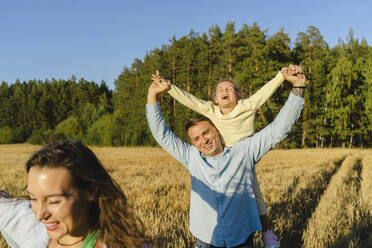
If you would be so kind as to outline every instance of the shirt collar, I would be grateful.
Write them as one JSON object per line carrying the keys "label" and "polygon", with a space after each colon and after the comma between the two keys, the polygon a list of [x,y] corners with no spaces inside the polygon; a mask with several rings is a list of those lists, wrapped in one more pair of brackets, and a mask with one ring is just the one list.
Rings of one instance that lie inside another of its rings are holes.
{"label": "shirt collar", "polygon": [[224,146],[224,148],[222,152],[217,156],[213,157],[209,156],[205,156],[202,152],[199,151],[199,152],[203,158],[208,158],[206,159],[212,158],[210,159],[218,158],[223,156],[230,151],[231,148]]}

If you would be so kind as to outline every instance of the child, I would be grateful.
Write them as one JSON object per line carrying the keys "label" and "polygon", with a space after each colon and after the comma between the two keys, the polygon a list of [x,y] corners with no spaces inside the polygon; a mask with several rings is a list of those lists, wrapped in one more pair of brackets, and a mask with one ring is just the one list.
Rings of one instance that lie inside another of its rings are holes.
{"label": "child", "polygon": [[[240,99],[241,95],[237,86],[233,81],[227,80],[223,80],[217,84],[214,93],[214,102],[201,100],[196,97],[172,84],[168,93],[183,105],[209,118],[214,124],[221,134],[226,147],[230,147],[244,138],[250,136],[254,133],[254,118],[256,112],[267,100],[282,83],[286,79],[291,82],[294,83],[300,80],[304,80],[304,77],[298,77],[294,74],[302,73],[299,66],[290,65],[288,68],[284,67],[276,76],[253,95],[246,99]],[[254,190],[261,220],[262,226],[262,237],[266,248],[274,248],[279,247],[278,239],[274,233],[269,229],[269,221],[267,215],[267,209],[263,199],[261,191],[257,181],[256,175],[254,171]],[[166,81],[161,77],[158,70],[152,77],[153,81],[160,85]]]}

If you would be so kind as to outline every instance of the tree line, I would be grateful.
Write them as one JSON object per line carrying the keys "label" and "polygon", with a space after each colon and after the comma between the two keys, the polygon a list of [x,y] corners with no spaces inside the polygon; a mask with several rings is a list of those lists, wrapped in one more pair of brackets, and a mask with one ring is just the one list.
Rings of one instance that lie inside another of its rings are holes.
{"label": "tree line", "polygon": [[[247,98],[276,75],[281,68],[292,63],[301,65],[307,77],[307,88],[305,94],[305,103],[302,115],[290,135],[280,146],[285,147],[372,147],[372,49],[364,38],[360,41],[354,37],[351,29],[345,41],[341,40],[332,48],[325,42],[319,30],[313,26],[309,26],[305,32],[299,32],[293,44],[288,35],[282,30],[270,36],[255,23],[250,26],[245,24],[237,31],[234,22],[228,22],[223,31],[216,25],[203,34],[192,32],[178,39],[174,36],[165,44],[148,52],[143,60],[135,59],[130,67],[125,67],[116,79],[114,91],[109,90],[105,83],[98,84],[73,77],[67,80],[54,80],[18,82],[12,84],[2,83],[0,87],[0,143],[17,143],[21,142],[40,143],[52,138],[65,138],[80,140],[89,145],[116,146],[129,146],[156,145],[147,126],[145,115],[145,106],[148,86],[151,82],[151,76],[156,70],[160,70],[163,76],[187,91],[202,99],[211,100],[215,83],[222,78],[235,80]],[[170,126],[180,138],[188,140],[183,126],[194,113],[177,102],[168,95],[163,93],[160,99],[164,115]],[[286,100],[291,86],[285,82],[256,114],[255,129],[260,130],[272,121]]]}

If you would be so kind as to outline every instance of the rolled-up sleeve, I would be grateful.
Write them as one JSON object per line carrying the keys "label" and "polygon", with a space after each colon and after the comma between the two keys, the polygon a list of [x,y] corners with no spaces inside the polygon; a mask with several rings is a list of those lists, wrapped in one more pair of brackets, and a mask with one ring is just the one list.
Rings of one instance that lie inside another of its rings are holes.
{"label": "rolled-up sleeve", "polygon": [[298,119],[302,110],[304,102],[304,98],[295,95],[291,93],[290,94],[285,104],[280,111],[275,120],[262,130],[247,140],[250,140],[248,149],[254,161],[254,164],[259,161],[261,157],[271,149],[278,143],[287,137],[292,127]]}
{"label": "rolled-up sleeve", "polygon": [[39,248],[48,247],[49,239],[47,235],[46,230],[42,223],[36,220],[32,212],[29,202],[25,200],[20,200],[0,198],[0,230],[3,236],[10,247],[15,248],[26,248],[37,247]]}

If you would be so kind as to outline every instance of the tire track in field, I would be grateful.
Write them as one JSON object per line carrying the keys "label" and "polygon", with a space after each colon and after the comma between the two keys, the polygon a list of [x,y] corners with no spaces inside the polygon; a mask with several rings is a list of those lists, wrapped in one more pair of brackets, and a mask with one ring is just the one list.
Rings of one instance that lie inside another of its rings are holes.
{"label": "tire track in field", "polygon": [[363,166],[361,160],[360,153],[346,158],[338,172],[333,178],[314,212],[312,217],[309,221],[303,235],[303,245],[307,248],[353,247],[365,247],[360,245],[362,241],[368,233],[368,227],[365,223],[365,212],[361,206],[360,196],[361,188]]}
{"label": "tire track in field", "polygon": [[357,228],[361,230],[360,241],[360,245],[358,248],[368,248],[372,247],[372,189],[372,153],[367,151],[363,153],[362,167],[362,171],[361,175],[362,179],[361,184],[360,200],[361,204],[361,217],[363,225],[358,224]]}
{"label": "tire track in field", "polygon": [[[327,163],[323,166],[328,168],[319,173],[315,173],[311,176],[310,180],[306,180],[300,177],[296,177],[292,184],[288,189],[281,202],[273,204],[269,216],[273,219],[282,221],[282,225],[276,233],[279,234],[281,241],[280,240],[281,247],[289,247],[293,248],[298,247],[302,247],[303,242],[302,239],[302,235],[306,227],[307,222],[311,217],[314,210],[316,208],[323,193],[327,188],[331,179],[341,166],[346,157],[345,155],[343,157]],[[334,165],[329,166],[330,163]]]}
{"label": "tire track in field", "polygon": [[349,241],[349,247],[368,248],[372,247],[372,232],[371,234],[372,226],[372,216],[368,208],[368,207],[363,206],[363,203],[361,199],[361,187],[363,178],[362,177],[362,173],[366,168],[366,166],[363,166],[362,159],[357,159],[352,169],[352,171],[357,173],[357,176],[353,177],[349,177],[345,178],[344,183],[347,185],[354,184],[356,196],[354,202],[353,216],[354,223],[353,221],[351,231],[349,234],[335,242],[335,247],[341,247],[345,246],[345,240]]}

